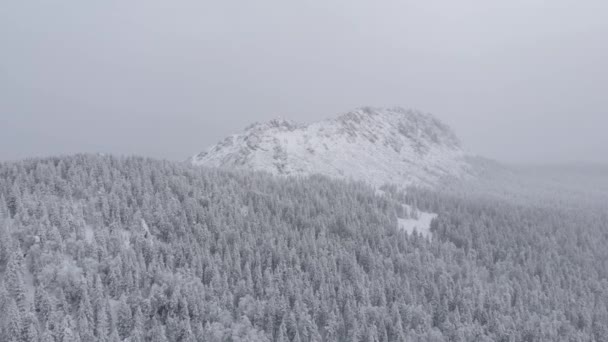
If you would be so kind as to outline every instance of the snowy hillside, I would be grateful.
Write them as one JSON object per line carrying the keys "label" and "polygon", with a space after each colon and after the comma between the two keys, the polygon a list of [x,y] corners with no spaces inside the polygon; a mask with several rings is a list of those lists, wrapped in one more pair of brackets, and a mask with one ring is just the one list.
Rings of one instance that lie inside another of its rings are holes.
{"label": "snowy hillside", "polygon": [[390,183],[402,186],[413,185],[435,185],[444,177],[462,178],[469,170],[463,150],[457,137],[449,128],[431,115],[400,108],[387,109],[363,107],[335,118],[304,125],[281,119],[251,125],[243,133],[230,136],[214,146],[192,158],[193,165],[261,170],[277,175],[298,175],[321,174],[332,177],[364,181],[375,186]]}
{"label": "snowy hillside", "polygon": [[136,157],[122,158],[94,154],[0,163],[0,342],[218,342],[453,341],[605,341],[608,334],[608,202],[586,207],[520,205],[504,200],[462,192],[457,194],[422,187],[404,190],[392,184],[376,190],[367,185],[322,177],[282,178],[260,173],[232,172]]}

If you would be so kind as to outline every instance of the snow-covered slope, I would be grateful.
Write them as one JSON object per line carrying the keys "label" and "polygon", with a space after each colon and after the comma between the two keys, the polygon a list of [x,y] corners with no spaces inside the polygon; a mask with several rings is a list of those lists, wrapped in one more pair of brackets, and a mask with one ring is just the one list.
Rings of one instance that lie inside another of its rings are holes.
{"label": "snow-covered slope", "polygon": [[335,118],[304,125],[281,119],[250,125],[243,133],[232,135],[192,158],[192,164],[226,168],[243,168],[266,171],[278,175],[298,175],[321,174],[332,177],[360,180],[376,186],[388,183],[404,186],[413,184],[422,185],[435,185],[444,177],[461,177],[468,173],[468,165],[459,141],[451,129],[429,114],[398,108],[390,109],[363,107]]}

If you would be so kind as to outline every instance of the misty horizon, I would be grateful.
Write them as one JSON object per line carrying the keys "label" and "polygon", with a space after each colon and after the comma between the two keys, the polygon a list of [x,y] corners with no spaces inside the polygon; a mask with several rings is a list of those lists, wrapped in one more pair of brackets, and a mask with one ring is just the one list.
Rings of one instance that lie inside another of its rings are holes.
{"label": "misty horizon", "polygon": [[271,1],[255,4],[213,4],[186,0],[174,8],[158,1],[125,3],[113,2],[92,5],[68,0],[59,5],[10,2],[0,16],[0,39],[3,43],[3,57],[0,61],[0,138],[0,160],[80,153],[104,153],[145,156],[180,161],[253,123],[281,116],[304,124],[335,116],[361,106],[404,107],[431,113],[452,128],[469,152],[506,163],[607,163],[608,100],[604,93],[608,82],[607,49],[608,22],[603,19],[608,3],[593,0],[572,4],[567,1],[541,2],[519,1],[497,4],[468,0],[460,3],[428,4],[389,2],[380,7],[362,2],[342,2],[293,4]]}
{"label": "misty horizon", "polygon": [[[160,153],[153,151],[146,152],[141,149],[130,150],[124,146],[112,146],[112,141],[106,141],[105,146],[103,141],[92,144],[87,140],[80,141],[80,145],[65,146],[59,149],[55,146],[31,146],[30,148],[41,152],[19,154],[3,149],[2,154],[9,152],[8,157],[0,156],[0,161],[8,162],[31,158],[58,157],[80,154],[93,154],[123,156],[139,156],[170,161],[186,161],[194,155],[211,147],[228,136],[244,132],[246,128],[252,124],[266,122],[276,119],[285,119],[296,123],[305,125],[334,118],[348,111],[343,111],[332,116],[322,117],[313,121],[308,122],[281,115],[270,116],[263,120],[252,120],[231,131],[219,132],[214,132],[214,136],[218,136],[217,140],[204,139],[209,142],[203,147],[184,147],[185,153]],[[464,149],[471,157],[481,157],[516,167],[521,166],[545,166],[568,167],[572,166],[595,167],[608,167],[608,161],[600,159],[569,158],[550,158],[542,159],[528,158],[512,159],[489,155],[484,155],[473,150],[468,146],[467,142],[463,140],[456,130],[455,135],[460,139]],[[79,148],[79,146],[94,145],[99,147],[85,148]],[[433,113],[428,113],[444,122],[441,118]],[[367,106],[359,106],[355,108],[369,107]],[[3,137],[6,139],[9,133]],[[158,134],[164,133],[159,130]],[[158,140],[150,139],[153,141],[158,142]]]}

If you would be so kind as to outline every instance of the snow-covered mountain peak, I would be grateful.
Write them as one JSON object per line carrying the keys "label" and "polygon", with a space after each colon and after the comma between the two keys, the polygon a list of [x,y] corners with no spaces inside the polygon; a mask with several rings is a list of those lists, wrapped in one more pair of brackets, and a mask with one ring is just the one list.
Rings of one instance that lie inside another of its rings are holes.
{"label": "snow-covered mountain peak", "polygon": [[379,134],[387,134],[393,136],[402,136],[418,144],[437,144],[456,149],[461,149],[460,141],[449,127],[430,114],[412,110],[407,110],[400,107],[390,108],[362,107],[347,113],[343,114],[336,119],[342,124],[346,133],[352,135],[362,134],[365,136],[371,136]]}
{"label": "snow-covered mountain peak", "polygon": [[278,117],[273,119],[266,122],[257,122],[252,124],[245,129],[245,131],[264,131],[270,129],[289,130],[287,131],[293,130],[299,127],[300,125],[293,121],[286,119],[282,117]]}
{"label": "snow-covered mountain peak", "polygon": [[400,185],[435,185],[444,177],[460,177],[466,173],[468,168],[459,140],[450,128],[431,115],[401,108],[386,108],[362,107],[333,118],[309,124],[300,124],[280,118],[263,123],[256,123],[247,127],[243,133],[230,136],[207,150],[192,158],[192,164],[228,168],[245,168],[265,171],[278,175],[296,175],[322,174],[333,177],[361,180],[376,186],[388,183]]}

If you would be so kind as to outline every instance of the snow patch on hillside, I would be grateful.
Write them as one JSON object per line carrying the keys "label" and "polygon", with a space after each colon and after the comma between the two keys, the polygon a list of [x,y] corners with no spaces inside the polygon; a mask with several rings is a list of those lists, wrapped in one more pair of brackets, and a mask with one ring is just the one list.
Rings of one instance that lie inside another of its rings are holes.
{"label": "snow patch on hillside", "polygon": [[125,248],[129,249],[131,246],[131,242],[130,240],[131,236],[131,232],[125,229],[121,229],[119,232],[120,236]]}
{"label": "snow patch on hillside", "polygon": [[147,223],[144,219],[141,219],[141,226],[146,234],[148,234],[149,237],[150,233],[151,235],[149,227]]}
{"label": "snow patch on hillside", "polygon": [[[432,234],[430,230],[432,220],[439,216],[435,213],[431,213],[418,211],[413,217],[407,218],[398,218],[398,229],[405,231],[409,236],[415,231],[421,235],[426,238],[432,238]],[[412,213],[412,209],[410,206],[404,205],[408,213]]]}
{"label": "snow patch on hillside", "polygon": [[93,228],[89,225],[87,225],[85,226],[84,235],[85,241],[90,244],[92,244],[95,240],[95,236]]}

